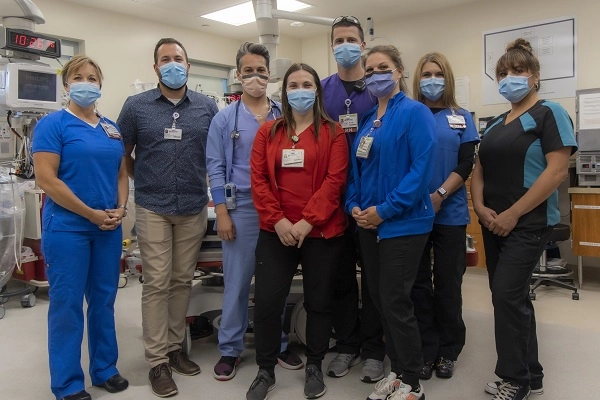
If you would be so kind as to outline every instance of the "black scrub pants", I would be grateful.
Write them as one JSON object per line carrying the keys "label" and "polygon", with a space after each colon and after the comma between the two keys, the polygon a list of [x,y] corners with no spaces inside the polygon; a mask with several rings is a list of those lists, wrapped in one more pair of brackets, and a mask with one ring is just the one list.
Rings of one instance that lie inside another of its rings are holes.
{"label": "black scrub pants", "polygon": [[379,240],[376,231],[359,228],[359,239],[366,271],[371,297],[382,318],[382,323],[387,344],[386,349],[391,362],[392,371],[399,375],[403,373],[403,381],[414,388],[419,385],[418,375],[423,366],[423,361],[419,331],[410,294],[417,274],[419,262],[429,234],[405,236]]}
{"label": "black scrub pants", "polygon": [[369,293],[364,263],[361,267],[361,291],[362,307],[359,313],[359,293],[356,275],[356,266],[359,255],[358,235],[356,231],[356,224],[353,218],[349,218],[349,225],[344,234],[344,251],[339,260],[335,281],[335,287],[333,299],[333,312],[332,321],[336,339],[336,345],[338,353],[353,354],[359,354],[362,346],[362,359],[375,359],[383,362],[385,355],[385,345],[383,341],[383,330],[379,313],[375,307]]}
{"label": "black scrub pants", "polygon": [[[413,287],[411,296],[415,307],[415,315],[418,321],[424,361],[435,361],[439,356],[452,361],[456,361],[465,344],[466,336],[466,328],[462,316],[462,288],[463,277],[466,267],[466,225],[455,226],[434,224],[424,249],[419,266],[419,271]],[[433,248],[433,268],[430,255]]]}
{"label": "black scrub pants", "polygon": [[256,250],[254,327],[256,351],[256,362],[260,368],[273,372],[280,349],[282,325],[281,313],[290,290],[292,280],[299,264],[302,265],[304,300],[304,307],[307,314],[306,339],[306,349],[307,365],[312,364],[321,367],[321,363],[328,349],[331,330],[331,301],[337,263],[343,249],[343,237],[327,239],[307,237],[301,247],[293,246],[284,246],[276,233],[260,230]]}
{"label": "black scrub pants", "polygon": [[482,227],[487,267],[494,311],[496,349],[498,357],[495,372],[501,379],[523,386],[530,386],[531,382],[541,383],[543,378],[543,369],[538,359],[538,346],[534,308],[528,293],[532,273],[544,249],[552,231],[552,226],[534,230],[522,230],[512,231],[507,237],[501,237]]}

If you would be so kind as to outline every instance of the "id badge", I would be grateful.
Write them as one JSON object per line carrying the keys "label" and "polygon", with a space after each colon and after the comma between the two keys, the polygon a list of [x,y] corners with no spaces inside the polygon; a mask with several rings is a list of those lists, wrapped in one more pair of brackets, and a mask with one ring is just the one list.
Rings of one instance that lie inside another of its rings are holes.
{"label": "id badge", "polygon": [[116,139],[121,139],[121,135],[115,126],[104,122],[100,122],[100,124],[102,128],[109,138]]}
{"label": "id badge", "polygon": [[365,159],[368,158],[369,153],[373,143],[374,138],[370,136],[365,136],[360,139],[360,140],[356,153],[356,157]]}
{"label": "id badge", "polygon": [[304,167],[304,149],[284,149],[282,156],[282,167],[287,168],[300,168]]}
{"label": "id badge", "polygon": [[448,115],[447,117],[449,125],[452,129],[459,129],[466,128],[466,122],[464,116],[460,115]]}
{"label": "id badge", "polygon": [[346,133],[353,133],[357,132],[358,124],[358,117],[357,113],[353,113],[351,114],[344,114],[339,116],[339,121],[342,127]]}
{"label": "id badge", "polygon": [[165,128],[164,131],[164,137],[165,139],[176,140],[181,140],[182,138],[182,131],[181,129],[171,128]]}

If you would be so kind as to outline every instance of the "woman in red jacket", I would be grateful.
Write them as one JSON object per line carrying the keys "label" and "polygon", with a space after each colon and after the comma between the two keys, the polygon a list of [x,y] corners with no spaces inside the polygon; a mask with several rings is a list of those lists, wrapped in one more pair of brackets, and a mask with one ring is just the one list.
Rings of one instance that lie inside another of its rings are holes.
{"label": "woman in red jacket", "polygon": [[253,200],[259,216],[260,231],[256,251],[254,328],[256,344],[256,356],[259,372],[247,393],[247,400],[264,400],[268,391],[275,387],[274,368],[277,362],[282,324],[281,315],[298,263],[302,264],[305,309],[307,313],[306,377],[304,395],[310,399],[322,396],[326,390],[321,369],[321,363],[328,348],[331,326],[331,306],[336,260],[340,256],[343,246],[342,236],[347,222],[341,203],[341,196],[346,182],[348,155],[347,141],[340,125],[329,118],[324,110],[320,80],[315,70],[306,64],[294,64],[287,71],[283,81],[282,100],[282,117],[264,124],[257,132],[251,155],[251,180]]}

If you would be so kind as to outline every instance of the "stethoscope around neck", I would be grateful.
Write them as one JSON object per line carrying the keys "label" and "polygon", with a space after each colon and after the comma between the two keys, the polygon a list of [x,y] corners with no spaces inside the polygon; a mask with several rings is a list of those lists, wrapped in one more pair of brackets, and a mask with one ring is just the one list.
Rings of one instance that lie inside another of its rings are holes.
{"label": "stethoscope around neck", "polygon": [[[239,110],[240,104],[242,100],[241,99],[237,101],[235,109],[235,113],[234,128],[230,134],[230,138],[234,140],[239,139],[240,135],[238,128],[238,120]],[[271,105],[271,109],[269,113],[273,112],[272,109],[274,108],[278,109],[277,105],[269,99],[268,99]]]}
{"label": "stethoscope around neck", "polygon": [[238,129],[238,120],[239,110],[240,104],[242,100],[240,98],[236,104],[235,111],[235,113],[234,128],[230,135],[231,139],[238,139],[240,136]]}

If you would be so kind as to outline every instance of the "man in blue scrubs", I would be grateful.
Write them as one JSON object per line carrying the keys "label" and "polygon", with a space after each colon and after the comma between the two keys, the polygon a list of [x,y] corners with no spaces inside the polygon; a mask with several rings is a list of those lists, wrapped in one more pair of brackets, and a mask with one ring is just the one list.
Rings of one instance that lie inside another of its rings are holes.
{"label": "man in blue scrubs", "polygon": [[[251,283],[255,268],[255,252],[259,229],[258,215],[253,203],[250,188],[250,159],[253,141],[260,125],[281,116],[281,105],[268,98],[266,93],[269,76],[269,53],[265,46],[253,43],[245,43],[239,50],[236,57],[238,79],[242,82],[243,92],[241,99],[231,104],[217,114],[210,125],[207,148],[207,167],[212,195],[217,216],[216,225],[217,234],[222,239],[223,257],[224,293],[221,320],[218,335],[218,345],[221,357],[214,368],[213,375],[217,380],[225,381],[232,379],[241,360],[240,355],[244,349],[243,339],[248,325],[248,302]],[[287,335],[282,334],[281,352],[278,357],[278,364],[287,369],[301,369],[304,363],[299,357],[287,350]]]}

